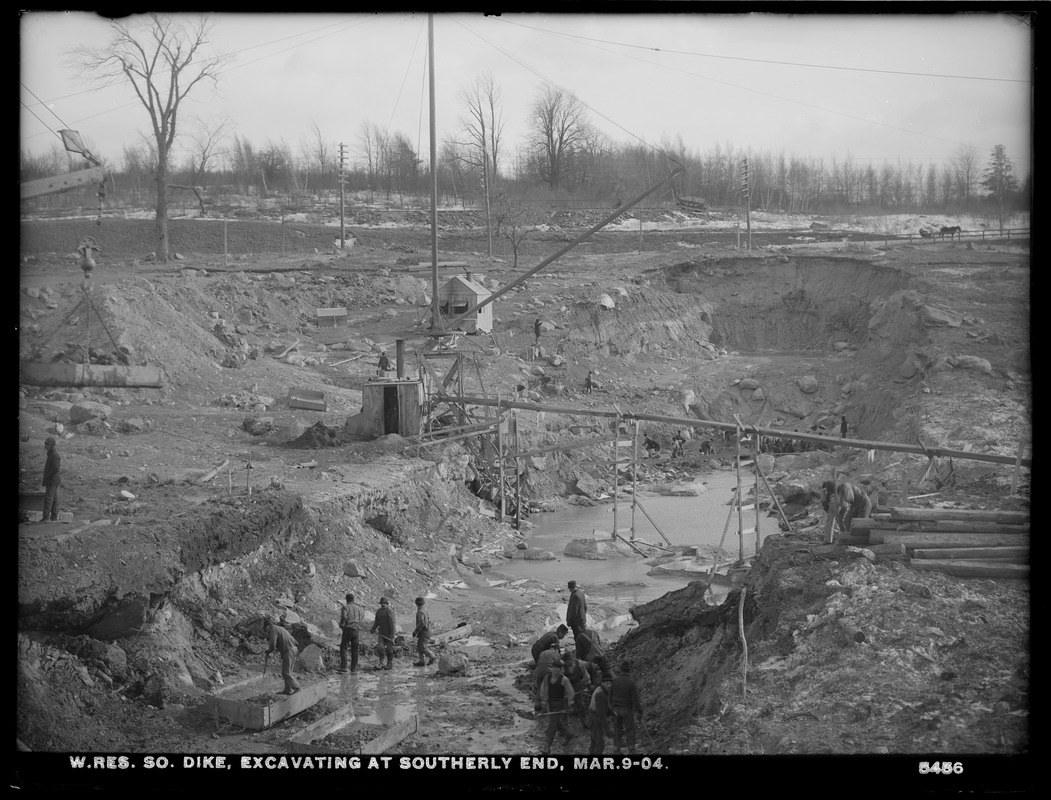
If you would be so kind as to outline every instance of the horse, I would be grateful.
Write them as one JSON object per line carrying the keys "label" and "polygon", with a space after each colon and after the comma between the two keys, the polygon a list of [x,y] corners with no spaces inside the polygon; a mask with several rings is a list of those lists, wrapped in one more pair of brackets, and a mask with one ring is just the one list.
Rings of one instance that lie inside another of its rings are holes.
{"label": "horse", "polygon": [[962,239],[962,232],[960,226],[943,226],[940,230],[940,235],[943,239],[946,234],[950,235],[950,239],[952,240],[954,236],[958,236]]}

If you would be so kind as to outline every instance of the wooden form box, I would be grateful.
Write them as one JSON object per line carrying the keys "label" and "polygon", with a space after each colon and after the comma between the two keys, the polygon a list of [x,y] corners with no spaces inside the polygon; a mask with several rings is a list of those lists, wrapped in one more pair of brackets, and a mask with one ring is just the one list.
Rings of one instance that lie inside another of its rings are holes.
{"label": "wooden form box", "polygon": [[324,393],[319,391],[310,390],[295,388],[290,388],[288,396],[288,404],[290,408],[294,408],[319,411],[323,412],[327,411],[327,404],[324,399]]}
{"label": "wooden form box", "polygon": [[[209,696],[208,705],[216,719],[223,718],[248,729],[259,730],[267,729],[282,720],[299,713],[315,705],[327,696],[327,685],[325,680],[303,686],[299,692],[289,696],[278,694],[284,685],[279,672],[271,672],[266,675],[260,674],[223,687]],[[272,695],[273,700],[264,706],[250,701],[251,699],[268,692]]]}
{"label": "wooden form box", "polygon": [[[409,718],[390,727],[355,720],[353,708],[348,706],[315,722],[290,739],[289,746],[292,753],[301,754],[340,755],[377,755],[383,753],[396,744],[418,731],[418,715],[412,714]],[[313,743],[333,733],[345,734],[364,743],[352,751],[339,749],[331,746]]]}
{"label": "wooden form box", "polygon": [[318,327],[335,327],[347,325],[348,313],[346,308],[318,308],[316,311],[316,323]]}

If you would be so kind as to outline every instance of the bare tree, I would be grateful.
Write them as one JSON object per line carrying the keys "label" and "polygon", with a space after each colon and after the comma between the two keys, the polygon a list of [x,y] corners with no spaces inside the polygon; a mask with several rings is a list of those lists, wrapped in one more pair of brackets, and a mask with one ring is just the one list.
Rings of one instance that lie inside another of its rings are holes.
{"label": "bare tree", "polygon": [[372,203],[376,176],[378,170],[379,156],[379,132],[377,127],[367,119],[361,123],[361,128],[358,141],[359,147],[359,153],[366,161],[369,203]]}
{"label": "bare tree", "polygon": [[311,125],[314,135],[314,140],[311,155],[317,162],[319,170],[319,178],[318,195],[320,198],[324,183],[325,174],[329,156],[329,149],[316,122],[312,122]]}
{"label": "bare tree", "polygon": [[166,262],[169,255],[167,186],[170,154],[176,136],[179,109],[189,93],[204,80],[216,81],[220,68],[229,59],[222,55],[205,55],[201,51],[207,40],[210,26],[202,19],[191,25],[183,25],[156,13],[144,18],[137,18],[130,23],[113,22],[113,39],[106,48],[81,47],[70,52],[73,65],[104,85],[127,80],[149,115],[157,150],[156,174],[157,188],[156,217],[157,259]]}
{"label": "bare tree", "polygon": [[467,163],[480,169],[481,185],[485,207],[489,258],[493,256],[491,199],[498,172],[498,165],[501,152],[504,123],[500,106],[500,94],[489,72],[476,79],[475,83],[461,91],[461,99],[467,112],[459,121],[466,143],[464,148],[454,147],[454,152]]}
{"label": "bare tree", "polygon": [[501,192],[495,199],[497,226],[502,235],[509,240],[512,248],[513,258],[513,267],[517,268],[519,251],[522,244],[528,236],[538,230],[540,225],[545,221],[545,214],[538,206]]}
{"label": "bare tree", "polygon": [[953,168],[954,180],[958,199],[962,206],[963,210],[967,210],[971,203],[972,192],[978,176],[978,156],[977,151],[973,144],[962,144],[955,151],[950,162]]}
{"label": "bare tree", "polygon": [[582,140],[587,122],[585,108],[577,98],[558,89],[547,87],[534,101],[530,116],[529,146],[533,169],[540,178],[546,182],[551,189],[558,189],[563,178],[569,156]]}

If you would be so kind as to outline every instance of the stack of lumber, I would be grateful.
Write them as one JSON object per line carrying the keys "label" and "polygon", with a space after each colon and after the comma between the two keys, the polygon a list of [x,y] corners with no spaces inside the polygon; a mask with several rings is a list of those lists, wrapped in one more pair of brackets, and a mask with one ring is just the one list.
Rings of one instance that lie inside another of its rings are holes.
{"label": "stack of lumber", "polygon": [[956,576],[1005,577],[1029,577],[1029,555],[1030,515],[1024,512],[894,507],[869,519],[853,519],[850,534],[838,537],[839,543],[876,548],[882,551],[904,552],[914,569],[938,571]]}

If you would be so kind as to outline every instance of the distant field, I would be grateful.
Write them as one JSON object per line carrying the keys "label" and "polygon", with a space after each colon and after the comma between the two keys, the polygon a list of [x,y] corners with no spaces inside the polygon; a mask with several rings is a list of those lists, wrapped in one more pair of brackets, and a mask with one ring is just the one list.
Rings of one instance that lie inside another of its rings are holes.
{"label": "distant field", "polygon": [[[100,246],[105,257],[142,258],[156,249],[155,226],[152,220],[126,219],[104,219],[101,226],[96,225],[94,219],[20,221],[20,254],[71,253],[83,236],[92,236]],[[234,254],[268,252],[297,252],[330,251],[339,235],[338,227],[299,223],[291,224],[258,220],[227,222],[227,252]],[[222,254],[224,250],[224,224],[222,220],[189,220],[171,219],[169,223],[170,251],[185,254]]]}

